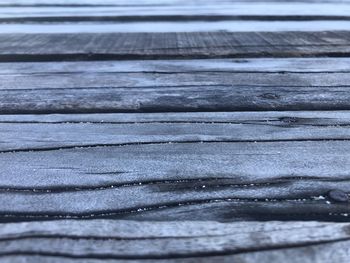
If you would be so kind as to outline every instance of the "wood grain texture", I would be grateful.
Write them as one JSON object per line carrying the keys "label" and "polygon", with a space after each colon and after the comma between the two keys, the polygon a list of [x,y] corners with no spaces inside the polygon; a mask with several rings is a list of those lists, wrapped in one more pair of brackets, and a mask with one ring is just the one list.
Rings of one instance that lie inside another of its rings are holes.
{"label": "wood grain texture", "polygon": [[237,2],[227,2],[213,3],[209,1],[200,1],[159,3],[141,2],[137,5],[131,3],[127,4],[123,3],[115,4],[102,3],[93,5],[86,3],[80,3],[71,4],[67,3],[36,4],[3,4],[0,13],[0,33],[28,33],[32,34],[47,33],[104,33],[127,32],[188,32],[225,31],[232,32],[263,31],[322,31],[347,30],[350,26],[350,6],[348,2],[327,3],[323,2],[295,2],[291,3],[283,2],[255,2],[251,3]]}
{"label": "wood grain texture", "polygon": [[110,73],[76,72],[70,73],[66,73],[50,74],[26,74],[0,75],[0,90],[6,91],[15,90],[31,91],[38,90],[61,89],[70,89],[75,88],[79,89],[104,88],[139,88],[140,90],[149,88],[160,91],[167,88],[181,88],[191,86],[201,87],[226,86],[233,90],[238,90],[242,87],[247,88],[269,89],[282,87],[295,87],[296,93],[299,88],[316,87],[324,87],[330,90],[334,88],[341,87],[346,88],[350,87],[350,74],[345,72],[337,73],[287,73],[245,72],[240,73],[226,72],[197,72],[193,73],[183,72],[179,73],[175,72],[170,72],[166,73],[160,72],[130,73]]}
{"label": "wood grain texture", "polygon": [[[326,262],[331,259],[340,262],[345,262],[349,259],[349,223],[331,223],[303,222],[288,223],[274,222],[263,223],[259,222],[231,223],[203,222],[144,222],[103,220],[73,221],[60,221],[6,224],[2,224],[0,235],[0,254],[2,262],[18,262],[10,260],[25,258],[34,258],[51,262],[69,262],[80,259],[86,262],[99,262],[103,260],[112,259],[124,262],[147,262],[156,260],[162,262],[230,262],[238,260],[245,262],[251,262],[255,259],[260,258],[259,262],[270,262],[269,257],[276,257],[286,262],[294,262],[293,260],[303,259],[303,262]],[[318,261],[305,261],[301,255],[305,255],[306,250],[309,258]],[[336,248],[336,253],[331,252]],[[286,252],[281,254],[281,250]]]}
{"label": "wood grain texture", "polygon": [[214,60],[195,60],[159,61],[136,61],[88,62],[30,63],[0,63],[0,112],[8,114],[15,113],[51,113],[114,112],[210,111],[267,110],[327,110],[332,109],[349,110],[348,88],[349,78],[348,69],[350,64],[347,58],[340,59],[338,66],[334,66],[337,59],[311,59],[284,59]]}
{"label": "wood grain texture", "polygon": [[188,60],[184,59],[180,60],[149,60],[99,61],[53,62],[22,62],[18,63],[14,62],[0,63],[0,75],[5,82],[5,76],[10,79],[14,75],[20,77],[24,75],[32,76],[37,75],[44,77],[49,75],[54,76],[58,74],[65,76],[71,74],[88,74],[107,73],[111,74],[116,73],[189,73],[206,73],[208,74],[221,72],[238,73],[337,73],[350,73],[350,58],[345,57],[343,58],[257,58],[235,59],[210,59]]}
{"label": "wood grain texture", "polygon": [[[121,0],[117,1],[109,0],[77,0],[73,3],[68,0],[4,0],[0,2],[0,6],[64,6],[106,6],[104,5],[113,6],[155,6],[172,6],[193,5],[195,4],[200,5],[204,5],[213,4],[212,0],[148,0]],[[273,3],[277,4],[286,3],[331,3],[335,4],[342,3],[348,3],[350,0],[240,0],[239,3]],[[237,3],[237,1],[233,0],[224,0],[220,1],[215,1],[215,5],[224,5],[228,4]]]}
{"label": "wood grain texture", "polygon": [[[79,21],[79,17],[88,18],[93,17],[103,19],[105,17],[114,17],[116,21],[135,20],[158,20],[161,16],[163,21],[171,20],[175,18],[177,20],[195,20],[202,16],[201,20],[221,20],[253,18],[264,20],[270,18],[278,20],[301,20],[331,18],[335,20],[340,19],[349,19],[349,15],[350,7],[349,3],[310,3],[296,2],[292,3],[284,2],[255,2],[251,3],[235,2],[218,4],[213,2],[202,4],[200,2],[194,3],[190,1],[186,4],[166,5],[157,4],[151,5],[138,5],[92,6],[56,6],[52,7],[46,6],[19,7],[3,6],[0,11],[0,18],[4,21],[16,21],[16,17],[20,21],[36,21],[36,18],[45,18],[39,21],[50,21],[50,19],[60,18],[62,22],[66,16],[67,21]],[[34,17],[34,20],[29,19]]]}
{"label": "wood grain texture", "polygon": [[101,34],[0,34],[0,59],[4,61],[77,60],[96,60],[129,59],[211,58],[230,57],[274,57],[287,56],[291,57],[310,56],[347,56],[349,50],[350,33],[346,31],[336,32],[276,32],[256,33],[252,32],[242,33],[209,32],[205,33],[141,33],[137,34],[127,33]]}
{"label": "wood grain texture", "polygon": [[198,142],[174,143],[143,143],[120,146],[98,147],[83,147],[79,148],[6,153],[1,154],[0,162],[1,197],[3,201],[0,206],[2,221],[61,219],[65,218],[111,218],[143,220],[204,220],[227,221],[256,220],[296,220],[347,221],[350,212],[348,203],[338,203],[328,198],[328,192],[333,189],[339,189],[348,195],[350,185],[347,171],[350,166],[348,152],[349,140],[335,141],[249,142],[220,142],[202,143]]}
{"label": "wood grain texture", "polygon": [[187,86],[139,87],[129,88],[131,87],[120,88],[108,87],[104,88],[98,87],[91,87],[60,89],[26,89],[2,90],[0,94],[0,114],[63,113],[92,113],[123,112],[155,112],[218,111],[245,111],[268,110],[350,110],[349,87],[345,86],[304,86],[300,87],[288,86],[257,86],[241,85],[237,86],[229,85],[189,85]]}
{"label": "wood grain texture", "polygon": [[[164,0],[115,1],[79,0],[72,3],[66,0],[17,0],[11,1],[3,0],[0,5],[0,262],[99,262],[106,260],[121,262],[272,262],[350,262],[350,200],[350,132],[349,61],[350,47],[349,14],[349,0],[254,1]],[[309,31],[305,32],[221,32],[230,31]]]}
{"label": "wood grain texture", "polygon": [[[221,21],[219,20],[230,19],[224,16],[216,19],[220,21],[212,21],[213,17],[196,17],[195,21],[188,21],[186,17],[181,21],[182,17],[174,17],[168,19],[169,21],[161,21],[162,17],[142,18],[148,21],[128,21],[134,18],[124,17],[123,18],[105,17],[101,18],[97,17],[92,18],[88,17],[81,18],[82,21],[75,22],[76,18],[71,19],[72,21],[65,22],[60,18],[54,18],[59,22],[52,22],[48,23],[44,21],[41,23],[34,22],[22,23],[17,22],[13,23],[5,22],[0,25],[0,32],[4,34],[8,33],[13,34],[28,34],[32,35],[41,34],[71,34],[94,33],[171,33],[184,32],[188,33],[197,32],[245,32],[278,32],[282,31],[289,32],[299,31],[303,32],[316,31],[320,32],[325,31],[332,31],[347,30],[350,26],[350,18],[346,17],[336,20],[332,17],[320,18],[316,17],[300,18],[286,18],[264,17],[259,19],[264,21],[256,21],[259,17],[251,17],[240,20],[236,18],[229,20]],[[295,19],[292,21],[285,21],[282,19]],[[125,23],[119,20],[127,20]],[[206,19],[210,21],[202,21]]]}
{"label": "wood grain texture", "polygon": [[4,152],[70,148],[103,145],[107,146],[143,143],[192,142],[244,142],[275,141],[328,140],[350,140],[350,113],[346,111],[342,112],[254,112],[212,113],[174,113],[142,114],[117,114],[47,115],[0,115],[0,135],[2,139],[0,143],[0,151]]}

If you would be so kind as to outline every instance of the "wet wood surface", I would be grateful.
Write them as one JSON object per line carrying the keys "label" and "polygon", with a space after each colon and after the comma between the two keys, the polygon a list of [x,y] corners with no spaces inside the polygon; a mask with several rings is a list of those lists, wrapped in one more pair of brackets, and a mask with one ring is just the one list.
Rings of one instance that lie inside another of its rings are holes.
{"label": "wet wood surface", "polygon": [[100,262],[107,260],[123,262],[270,262],[272,258],[278,262],[349,262],[350,126],[350,60],[349,1],[306,0],[302,1],[244,0],[240,1],[180,0],[143,0],[136,1],[82,0],[72,3],[65,0],[17,0],[0,2],[0,262]]}

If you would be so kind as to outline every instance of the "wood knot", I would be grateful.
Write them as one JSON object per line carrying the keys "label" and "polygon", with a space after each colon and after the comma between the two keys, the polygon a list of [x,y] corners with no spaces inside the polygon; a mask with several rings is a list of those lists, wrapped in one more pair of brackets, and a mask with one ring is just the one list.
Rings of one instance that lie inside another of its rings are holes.
{"label": "wood knot", "polygon": [[349,201],[349,197],[348,194],[340,190],[331,190],[328,192],[328,196],[332,201],[337,202],[347,202]]}
{"label": "wood knot", "polygon": [[266,99],[276,99],[280,98],[280,96],[276,94],[272,93],[266,93],[259,96],[260,97]]}
{"label": "wood knot", "polygon": [[286,123],[297,123],[299,119],[295,117],[282,117],[278,119],[281,120],[279,121]]}

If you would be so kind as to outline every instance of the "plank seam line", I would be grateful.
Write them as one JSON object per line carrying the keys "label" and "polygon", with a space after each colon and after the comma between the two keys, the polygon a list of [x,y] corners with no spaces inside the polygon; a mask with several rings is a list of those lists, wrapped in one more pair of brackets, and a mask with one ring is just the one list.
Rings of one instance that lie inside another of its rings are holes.
{"label": "plank seam line", "polygon": [[[322,74],[343,74],[350,73],[350,71],[345,70],[327,71],[323,70],[311,71],[304,71],[282,70],[269,71],[263,70],[226,70],[199,70],[177,71],[70,71],[34,72],[21,72],[13,73],[15,72],[1,73],[0,71],[0,76],[43,76],[66,75],[85,74],[89,75],[94,74],[98,75],[103,74],[109,74],[113,75],[116,74],[120,75],[129,74],[159,74],[170,75],[185,74],[190,75],[196,73],[228,73],[247,74],[255,74],[259,75],[266,74],[276,75],[291,74],[315,74],[313,75]],[[2,65],[1,61],[0,65]]]}
{"label": "plank seam line", "polygon": [[31,23],[40,22],[49,23],[66,22],[70,23],[79,22],[118,22],[122,23],[139,22],[209,22],[232,21],[262,21],[266,22],[285,21],[294,21],[298,22],[311,21],[350,21],[350,16],[342,15],[268,15],[195,15],[140,15],[136,16],[130,15],[110,15],[88,16],[84,15],[72,16],[61,16],[57,15],[47,16],[34,16],[10,17],[0,18],[0,23]]}
{"label": "plank seam line", "polygon": [[[187,71],[95,71],[75,71],[59,72],[55,71],[49,72],[23,72],[15,73],[11,72],[5,73],[0,73],[0,76],[12,76],[16,77],[21,76],[44,76],[67,75],[75,75],[84,74],[89,75],[93,74],[96,75],[109,74],[113,75],[118,74],[118,75],[133,74],[146,74],[173,75],[184,74],[189,75],[197,73],[219,73],[228,74],[232,73],[243,74],[255,74],[259,75],[268,74],[275,75],[294,74],[298,75],[305,74],[315,75],[320,74],[345,74],[350,73],[350,71],[345,70],[327,71],[322,70],[314,71],[293,71],[289,70],[263,71],[257,70],[253,71],[235,70],[202,70],[204,71],[196,70],[189,70]],[[1,61],[0,65],[2,65]]]}
{"label": "plank seam line", "polygon": [[[318,58],[323,57],[336,58],[340,57],[341,58],[350,57],[350,51],[316,51],[304,52],[300,51],[297,55],[294,51],[276,51],[272,52],[268,51],[260,52],[247,52],[232,52],[225,54],[191,54],[187,55],[181,54],[167,54],[163,55],[159,54],[140,54],[134,53],[120,54],[116,53],[104,54],[89,53],[89,54],[82,53],[60,54],[0,54],[1,63],[24,62],[49,62],[82,61],[110,61],[115,60],[124,61],[139,60],[141,59],[146,60],[167,59],[178,60],[201,59],[223,59],[260,58]],[[348,47],[348,45],[343,45],[344,47]],[[261,46],[265,48],[270,46]]]}
{"label": "plank seam line", "polygon": [[[107,125],[111,124],[120,125],[127,125],[150,124],[215,124],[223,124],[246,125],[266,125],[286,127],[304,126],[319,127],[345,127],[350,126],[350,123],[343,123],[340,121],[347,121],[347,119],[341,120],[334,118],[326,118],[328,117],[317,118],[326,121],[339,121],[334,123],[312,123],[315,118],[308,118],[288,116],[292,113],[286,112],[286,116],[283,116],[269,119],[268,118],[259,120],[249,119],[233,121],[218,121],[213,119],[212,121],[186,121],[180,120],[138,121],[93,121],[95,120],[87,121],[74,121],[70,120],[64,121],[11,121],[13,120],[5,121],[0,120],[0,124],[49,124],[72,124],[83,125],[87,124],[98,125]],[[300,124],[299,120],[303,120]],[[310,123],[307,123],[308,120]]]}

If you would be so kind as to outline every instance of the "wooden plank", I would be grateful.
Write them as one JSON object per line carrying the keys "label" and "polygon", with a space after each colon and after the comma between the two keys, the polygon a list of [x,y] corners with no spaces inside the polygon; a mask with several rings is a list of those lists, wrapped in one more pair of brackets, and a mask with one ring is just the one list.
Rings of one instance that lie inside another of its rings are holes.
{"label": "wooden plank", "polygon": [[350,112],[335,112],[271,112],[195,113],[119,114],[48,115],[0,115],[0,131],[1,138],[0,149],[3,152],[71,148],[78,147],[123,145],[143,143],[192,142],[244,142],[307,140],[350,140]]}
{"label": "wooden plank", "polygon": [[[84,5],[91,6],[89,5],[98,6],[108,5],[117,6],[144,6],[165,5],[169,6],[186,5],[202,5],[213,4],[213,0],[146,0],[119,0],[118,2],[111,0],[77,0],[73,3],[68,0],[56,0],[52,1],[48,0],[2,0],[0,5],[7,6],[86,6]],[[218,2],[214,3],[218,5],[222,4],[243,3],[259,3],[263,2],[270,3],[281,3],[285,2],[290,3],[346,3],[350,0],[287,0],[242,0],[238,1],[232,0],[223,0]]]}
{"label": "wooden plank", "polygon": [[[143,22],[101,22],[93,23],[89,22],[69,23],[64,22],[56,23],[47,23],[44,21],[34,24],[20,24],[16,23],[10,24],[7,22],[3,24],[0,23],[0,33],[7,33],[43,34],[52,33],[73,33],[77,34],[84,33],[138,33],[157,32],[161,33],[178,32],[214,32],[218,31],[233,32],[257,32],[261,31],[265,32],[294,31],[328,31],[347,30],[350,26],[350,21],[342,21],[336,20],[328,21],[331,18],[319,21],[281,21],[277,23],[274,21],[244,21],[240,20],[236,21],[224,21],[204,22],[200,21],[190,22],[186,21],[182,22],[175,21],[167,22],[163,22],[159,21],[155,22],[151,21]],[[251,20],[258,20],[254,16]],[[108,18],[103,20],[114,20]]]}
{"label": "wooden plank", "polygon": [[0,73],[4,81],[3,75],[10,79],[12,74],[19,77],[22,75],[31,75],[38,74],[43,77],[48,74],[60,74],[64,77],[67,74],[75,74],[84,73],[88,74],[97,73],[189,73],[196,73],[200,72],[205,73],[225,72],[238,73],[253,73],[257,72],[264,73],[350,73],[350,58],[324,58],[258,58],[236,59],[211,59],[189,60],[160,60],[106,61],[92,61],[86,62],[82,61],[70,62],[58,62],[53,63],[49,62],[4,63],[0,63]]}
{"label": "wooden plank", "polygon": [[1,194],[0,215],[1,221],[36,220],[75,218],[79,219],[110,218],[145,220],[206,220],[225,221],[258,220],[293,220],[348,221],[350,210],[347,201],[341,202],[329,196],[329,191],[335,189],[342,191],[341,195],[348,197],[349,179],[346,171],[350,168],[349,155],[347,150],[350,146],[348,140],[334,141],[322,141],[313,141],[209,143],[192,142],[180,143],[141,143],[133,145],[101,147],[79,147],[81,148],[5,153],[1,153],[0,164]]}
{"label": "wooden plank", "polygon": [[288,56],[292,57],[307,56],[347,56],[349,52],[350,31],[340,31],[336,32],[274,32],[256,33],[252,32],[240,33],[211,32],[205,33],[143,33],[135,34],[129,33],[99,34],[0,34],[0,59],[4,61],[77,60],[104,60],[127,59],[152,59],[185,58],[209,58],[232,57],[271,57]]}
{"label": "wooden plank", "polygon": [[[172,6],[195,5],[204,5],[213,4],[213,0],[145,0],[121,0],[117,1],[109,0],[77,0],[73,3],[68,0],[5,0],[1,0],[0,6],[65,6],[130,6],[151,6],[149,7],[158,6]],[[334,4],[343,3],[348,3],[350,0],[241,0],[237,3],[273,3],[277,4],[286,3],[294,3],[298,4],[303,3],[330,3]],[[214,3],[217,5],[233,4],[238,2],[234,0],[223,0]]]}
{"label": "wooden plank", "polygon": [[205,111],[245,111],[268,110],[350,110],[349,88],[345,86],[335,86],[331,87],[317,86],[298,87],[288,86],[257,86],[241,85],[237,86],[229,85],[202,85],[192,86],[183,86],[144,87],[108,88],[93,87],[64,89],[28,89],[2,90],[0,94],[0,113],[5,114],[62,113],[96,113],[119,112],[166,112]]}
{"label": "wooden plank", "polygon": [[113,89],[130,87],[130,88],[151,88],[155,90],[160,90],[168,88],[182,88],[190,86],[200,86],[204,88],[212,86],[229,86],[229,89],[239,91],[240,87],[249,87],[261,89],[275,87],[278,93],[278,88],[291,87],[295,87],[296,94],[299,88],[316,87],[323,87],[331,90],[338,87],[349,88],[350,76],[348,72],[322,73],[295,73],[279,72],[275,73],[259,72],[239,72],[235,73],[231,72],[202,72],[140,72],[123,72],[119,73],[101,72],[96,73],[94,72],[66,72],[64,73],[21,74],[17,73],[13,74],[0,75],[0,90],[8,91],[17,90],[27,91],[57,89],[70,89],[75,88],[84,89],[97,88],[102,91],[105,88]]}
{"label": "wooden plank", "polygon": [[261,122],[267,125],[276,122],[276,126],[283,124],[289,126],[305,125],[315,126],[334,126],[334,128],[339,128],[339,126],[348,126],[349,111],[314,111],[302,112],[304,111],[270,112],[265,111],[263,112],[201,112],[193,113],[189,112],[183,113],[154,113],[140,114],[136,113],[128,114],[61,114],[39,115],[0,115],[0,124],[13,123],[34,123],[43,124],[47,123],[60,124],[69,123],[82,124],[87,123],[104,124],[133,124],[172,123],[188,123],[209,124],[214,123],[218,124],[223,123],[240,124],[257,124]]}
{"label": "wooden plank", "polygon": [[[341,262],[350,259],[347,246],[349,245],[349,223],[344,224],[307,222],[284,223],[278,222],[227,223],[207,222],[144,222],[100,220],[80,221],[56,221],[40,223],[26,223],[4,224],[1,229],[0,236],[1,240],[0,255],[2,260],[9,260],[17,257],[28,258],[35,257],[41,261],[50,259],[62,262],[69,262],[73,260],[94,260],[101,262],[100,260],[112,259],[131,262],[147,262],[156,260],[162,262],[229,262],[228,260],[250,262],[259,255],[263,255],[261,262],[270,262],[268,256],[277,256],[284,262],[293,262],[303,254],[303,260],[306,256],[321,262],[330,259]],[[288,252],[281,254],[281,250]],[[335,254],[333,249],[337,248]]]}
{"label": "wooden plank", "polygon": [[19,7],[2,7],[0,11],[0,18],[5,19],[2,21],[16,21],[9,18],[23,18],[17,21],[36,21],[23,19],[27,17],[37,18],[44,17],[50,22],[50,17],[55,17],[77,19],[74,21],[79,21],[79,17],[123,17],[129,20],[137,19],[137,17],[158,17],[162,16],[166,20],[170,17],[186,18],[190,20],[197,16],[205,16],[209,21],[214,18],[219,19],[222,15],[226,19],[238,17],[242,18],[247,17],[256,17],[257,19],[270,16],[284,20],[283,16],[290,16],[290,20],[297,19],[302,19],[309,16],[318,19],[325,17],[331,17],[334,19],[349,19],[350,6],[349,3],[305,3],[269,2],[241,3],[243,2],[217,4],[212,2],[205,4],[193,4],[189,3],[182,5],[156,5],[148,6],[136,5],[132,6],[128,5],[122,6],[78,6],[74,7],[70,6],[66,7],[62,6],[48,7],[47,6]]}

